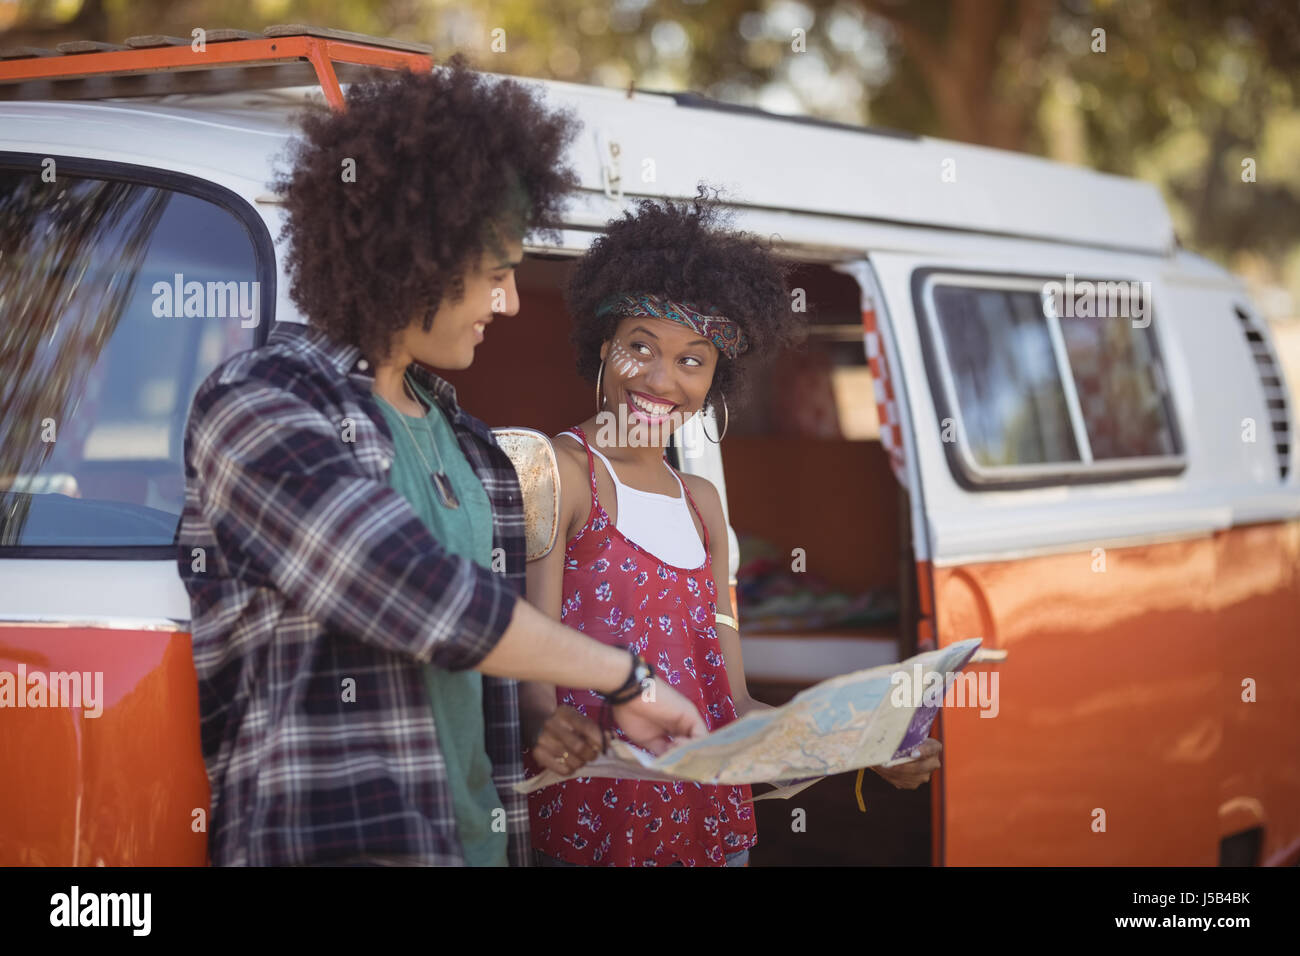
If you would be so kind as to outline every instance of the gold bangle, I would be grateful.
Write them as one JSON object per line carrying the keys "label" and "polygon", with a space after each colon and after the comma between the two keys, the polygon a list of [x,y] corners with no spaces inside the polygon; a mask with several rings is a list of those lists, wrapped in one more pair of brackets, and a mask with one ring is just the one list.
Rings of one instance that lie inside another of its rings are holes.
{"label": "gold bangle", "polygon": [[733,629],[738,631],[738,623],[735,617],[728,615],[719,613],[715,615],[717,623],[721,624],[725,624]]}

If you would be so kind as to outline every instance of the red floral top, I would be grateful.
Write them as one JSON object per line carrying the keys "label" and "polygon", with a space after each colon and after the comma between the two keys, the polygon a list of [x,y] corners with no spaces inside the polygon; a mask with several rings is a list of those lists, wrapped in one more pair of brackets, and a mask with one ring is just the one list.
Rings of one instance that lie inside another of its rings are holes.
{"label": "red floral top", "polygon": [[[705,530],[705,564],[688,570],[663,563],[619,532],[598,501],[593,454],[581,429],[574,429],[586,445],[592,486],[592,507],[585,525],[566,545],[561,621],[606,644],[637,650],[675,690],[696,703],[710,731],[737,719],[715,625],[716,604],[707,526]],[[756,832],[750,787],[704,785],[685,781],[669,783],[602,778],[576,778],[530,794],[532,845],[547,855],[578,865],[725,865],[725,855],[756,845]],[[588,690],[557,687],[557,705],[568,705],[600,723],[604,715],[602,698]],[[687,490],[690,506],[700,513]]]}

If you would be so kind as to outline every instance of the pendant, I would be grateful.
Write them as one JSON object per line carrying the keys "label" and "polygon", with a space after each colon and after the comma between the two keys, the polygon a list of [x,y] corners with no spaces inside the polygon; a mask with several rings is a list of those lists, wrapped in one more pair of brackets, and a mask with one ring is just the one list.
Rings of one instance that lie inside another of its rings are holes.
{"label": "pendant", "polygon": [[442,505],[450,509],[458,509],[460,505],[448,478],[443,472],[438,472],[432,475],[437,496]]}

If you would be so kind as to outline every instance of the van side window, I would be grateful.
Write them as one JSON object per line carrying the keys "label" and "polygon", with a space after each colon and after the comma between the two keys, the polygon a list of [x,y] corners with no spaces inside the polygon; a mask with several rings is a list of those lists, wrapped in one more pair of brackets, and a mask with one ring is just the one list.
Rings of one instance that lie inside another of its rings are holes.
{"label": "van side window", "polygon": [[29,548],[58,548],[64,553],[110,546],[122,557],[160,556],[119,550],[171,548],[184,498],[182,448],[188,407],[199,384],[225,356],[253,347],[272,318],[274,269],[269,237],[253,209],[233,194],[201,182],[182,192],[184,177],[158,173],[172,188],[140,182],[140,169],[116,179],[109,167],[102,178],[88,171],[94,164],[61,159],[54,177],[44,176],[42,166],[0,160],[0,353],[5,371],[0,389],[0,558]]}
{"label": "van side window", "polygon": [[1076,317],[1062,320],[1060,326],[1093,458],[1101,460],[1173,455],[1176,449],[1162,366],[1155,353],[1150,329],[1134,327],[1130,321]]}
{"label": "van side window", "polygon": [[957,391],[957,400],[972,455],[981,466],[1080,461],[1069,417],[1066,397],[1040,300],[1032,292],[937,287],[934,300]]}
{"label": "van side window", "polygon": [[[1063,311],[1058,280],[922,270],[914,278],[915,303],[949,463],[957,479],[970,487],[1007,487],[1173,473],[1183,468],[1180,442],[1151,314],[1151,302],[1134,298],[1128,313],[1118,313],[1102,300],[1100,310]],[[1088,287],[1106,291],[1138,283],[1100,281]]]}

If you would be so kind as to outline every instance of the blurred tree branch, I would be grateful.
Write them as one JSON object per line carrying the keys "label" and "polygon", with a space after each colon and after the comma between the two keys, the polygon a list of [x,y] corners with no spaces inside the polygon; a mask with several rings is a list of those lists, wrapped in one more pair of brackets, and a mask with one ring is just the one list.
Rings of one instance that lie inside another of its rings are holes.
{"label": "blurred tree branch", "polygon": [[110,22],[103,0],[84,0],[80,8],[71,19],[60,21],[49,15],[49,3],[31,1],[21,3],[15,27],[0,34],[0,47],[11,48],[26,46],[52,49],[59,43],[76,40],[94,40],[112,42],[108,34]]}

